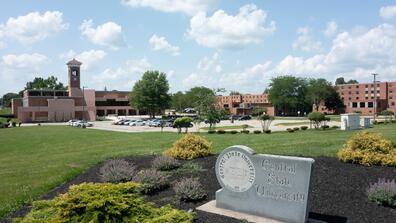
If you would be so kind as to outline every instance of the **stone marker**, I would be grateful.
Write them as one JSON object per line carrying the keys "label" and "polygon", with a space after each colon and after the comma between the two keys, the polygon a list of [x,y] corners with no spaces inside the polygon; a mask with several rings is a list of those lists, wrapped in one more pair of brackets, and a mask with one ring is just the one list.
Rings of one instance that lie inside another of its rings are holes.
{"label": "stone marker", "polygon": [[309,190],[312,167],[314,160],[310,158],[257,154],[251,149],[245,146],[231,146],[223,151],[216,160],[216,176],[222,188],[216,192],[216,207],[218,208],[241,212],[287,222],[296,223],[302,223],[308,221],[308,204]]}

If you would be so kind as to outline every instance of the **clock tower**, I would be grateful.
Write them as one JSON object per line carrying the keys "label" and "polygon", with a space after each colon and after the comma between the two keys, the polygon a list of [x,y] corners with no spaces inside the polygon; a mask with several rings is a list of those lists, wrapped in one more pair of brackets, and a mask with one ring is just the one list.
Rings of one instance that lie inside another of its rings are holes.
{"label": "clock tower", "polygon": [[71,97],[82,96],[82,92],[80,86],[80,66],[83,64],[75,59],[73,59],[66,64],[68,67],[68,86],[69,96]]}

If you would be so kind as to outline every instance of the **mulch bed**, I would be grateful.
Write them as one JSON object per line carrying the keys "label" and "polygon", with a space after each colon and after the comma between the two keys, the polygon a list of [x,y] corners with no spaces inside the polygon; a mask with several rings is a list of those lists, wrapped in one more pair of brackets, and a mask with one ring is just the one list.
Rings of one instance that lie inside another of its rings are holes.
{"label": "mulch bed", "polygon": [[[375,182],[380,178],[392,179],[396,178],[396,168],[375,166],[369,167],[341,162],[334,158],[324,157],[316,157],[315,159],[310,197],[310,218],[321,220],[327,222],[366,222],[370,223],[375,222],[387,222],[392,223],[396,222],[396,210],[388,207],[382,207],[368,201],[365,192],[369,184]],[[179,173],[175,174],[170,177],[171,183],[184,177],[199,177],[201,182],[208,194],[207,199],[195,203],[178,201],[171,187],[165,190],[146,197],[147,200],[152,202],[159,206],[170,203],[177,208],[186,210],[193,209],[211,200],[215,200],[215,193],[220,187],[217,181],[214,168],[217,156],[212,156],[198,159],[192,161],[202,166],[206,170],[202,171]],[[70,185],[85,182],[100,182],[98,171],[102,164],[98,164],[74,179],[54,189],[43,195],[42,199],[50,199],[61,193],[65,193]],[[197,223],[219,223],[223,222],[232,223],[242,221],[231,218],[199,211],[197,211]],[[150,167],[153,156],[137,156],[125,158],[129,161],[132,162],[141,169]],[[23,216],[29,211],[29,207],[25,207],[15,213],[13,213],[11,217]],[[0,222],[10,222],[10,218],[1,220]]]}

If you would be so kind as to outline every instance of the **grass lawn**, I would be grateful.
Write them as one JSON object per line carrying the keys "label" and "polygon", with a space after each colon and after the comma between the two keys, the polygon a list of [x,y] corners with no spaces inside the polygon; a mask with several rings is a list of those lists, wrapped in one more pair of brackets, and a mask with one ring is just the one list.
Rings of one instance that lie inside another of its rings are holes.
{"label": "grass lawn", "polygon": [[0,115],[7,115],[12,113],[11,110],[11,108],[2,108],[4,109],[0,109]]}
{"label": "grass lawn", "polygon": [[290,122],[278,123],[274,125],[276,126],[289,126],[304,125],[308,125],[311,123],[308,121],[304,121],[300,122]]}
{"label": "grass lawn", "polygon": [[[143,154],[160,153],[172,145],[175,140],[181,136],[175,133],[125,133],[86,129],[74,128],[66,126],[33,126],[5,129],[0,129],[0,218],[11,212],[16,210],[24,204],[29,202],[58,185],[76,176],[89,167],[99,162],[112,157],[121,156]],[[201,133],[201,135],[213,142],[214,152],[218,153],[228,146],[239,144],[248,146],[260,153],[312,156],[335,156],[336,152],[355,131],[347,132],[336,130],[320,131],[308,130],[293,133],[281,132],[269,134],[238,134],[234,135],[228,134],[221,135]],[[396,143],[396,124],[389,125],[379,125],[369,131],[379,132]]]}
{"label": "grass lawn", "polygon": [[[243,129],[243,125],[236,125],[232,126],[217,126],[212,129],[216,130],[226,130],[239,129]],[[203,128],[199,128],[202,130],[209,130],[209,127],[201,127]],[[248,128],[253,128],[253,126],[248,125],[247,129]]]}

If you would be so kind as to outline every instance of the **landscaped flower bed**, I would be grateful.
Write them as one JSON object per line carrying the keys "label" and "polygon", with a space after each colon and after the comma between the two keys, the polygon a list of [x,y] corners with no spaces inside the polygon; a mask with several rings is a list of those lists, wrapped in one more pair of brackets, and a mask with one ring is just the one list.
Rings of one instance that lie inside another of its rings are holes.
{"label": "landscaped flower bed", "polygon": [[[366,190],[370,183],[375,182],[380,178],[393,179],[396,175],[396,167],[369,166],[371,167],[341,162],[335,158],[323,157],[317,157],[315,159],[310,198],[311,203],[310,212],[310,216],[319,219],[326,220],[330,222],[393,222],[396,217],[396,209],[380,206],[373,202],[369,201],[366,194]],[[178,209],[187,210],[195,210],[195,208],[211,200],[215,199],[215,193],[220,187],[216,178],[214,169],[216,156],[210,156],[208,157],[195,159],[191,161],[180,161],[182,166],[177,169],[169,171],[164,171],[168,178],[170,185],[174,185],[176,182],[186,178],[198,178],[199,182],[207,195],[201,200],[194,202],[189,202],[179,199],[176,195],[173,186],[168,187],[149,195],[146,195],[144,199],[154,203],[157,207],[169,204]],[[100,169],[104,162],[90,169],[86,172],[78,177],[46,194],[43,198],[47,199],[52,198],[61,193],[66,192],[69,185],[85,182],[101,182]],[[238,220],[199,211],[196,211],[196,222],[241,222]],[[135,166],[137,171],[145,169],[151,168],[152,162],[155,156],[138,156],[125,158],[126,161]],[[25,208],[15,214],[22,215],[26,213],[28,209]]]}

